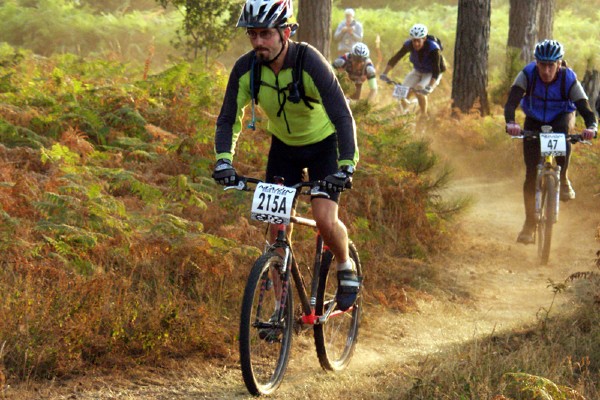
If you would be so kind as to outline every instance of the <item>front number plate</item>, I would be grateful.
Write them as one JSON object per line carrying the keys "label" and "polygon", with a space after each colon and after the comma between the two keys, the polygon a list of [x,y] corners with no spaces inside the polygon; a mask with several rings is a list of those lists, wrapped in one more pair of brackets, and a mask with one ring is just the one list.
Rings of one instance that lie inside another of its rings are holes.
{"label": "front number plate", "polygon": [[409,87],[408,86],[400,85],[396,85],[392,96],[395,98],[400,99],[406,99],[409,91]]}
{"label": "front number plate", "polygon": [[254,194],[251,213],[251,219],[264,222],[276,224],[283,224],[288,225],[290,221],[296,189],[274,184],[264,183],[259,183],[256,187]]}
{"label": "front number plate", "polygon": [[554,155],[555,156],[566,156],[566,142],[565,135],[561,133],[540,133],[540,137],[541,155],[544,156]]}

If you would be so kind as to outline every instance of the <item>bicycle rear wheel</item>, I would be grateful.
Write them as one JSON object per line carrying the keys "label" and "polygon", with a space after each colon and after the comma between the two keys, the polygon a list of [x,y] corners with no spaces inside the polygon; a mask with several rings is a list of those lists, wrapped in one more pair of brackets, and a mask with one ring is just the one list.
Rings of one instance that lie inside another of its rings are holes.
{"label": "bicycle rear wheel", "polygon": [[281,280],[281,268],[283,261],[281,256],[273,251],[261,256],[255,263],[250,273],[243,296],[239,335],[240,361],[243,378],[248,391],[253,395],[270,394],[278,388],[283,378],[289,359],[292,338],[293,320],[293,297],[291,293],[291,283],[288,279],[288,286],[282,290],[281,296],[285,296],[284,306],[277,312],[276,306],[280,301],[275,289],[274,280]]}
{"label": "bicycle rear wheel", "polygon": [[[314,326],[314,333],[316,349],[320,364],[324,370],[339,371],[344,369],[350,361],[353,355],[358,336],[359,324],[362,307],[362,299],[361,290],[354,306],[344,312],[336,310],[324,324],[318,324]],[[337,287],[337,269],[332,267],[333,255],[328,251],[323,254],[316,303],[316,314],[321,316],[335,298]],[[362,278],[363,272],[358,253],[353,243],[349,242],[350,257],[354,260],[357,270],[357,275]]]}
{"label": "bicycle rear wheel", "polygon": [[557,187],[554,178],[550,177],[545,177],[543,182],[541,207],[540,214],[540,220],[537,229],[538,255],[539,261],[541,265],[545,265],[548,263],[551,246],[552,234],[553,226],[556,221]]}

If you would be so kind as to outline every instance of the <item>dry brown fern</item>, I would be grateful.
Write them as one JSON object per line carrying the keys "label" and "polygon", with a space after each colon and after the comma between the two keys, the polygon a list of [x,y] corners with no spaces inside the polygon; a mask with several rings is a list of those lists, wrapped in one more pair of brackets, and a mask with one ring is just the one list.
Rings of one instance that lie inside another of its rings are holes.
{"label": "dry brown fern", "polygon": [[63,145],[67,146],[71,150],[81,155],[82,161],[85,161],[89,155],[94,151],[94,146],[86,139],[88,139],[87,135],[76,128],[70,127],[62,133],[60,141]]}
{"label": "dry brown fern", "polygon": [[584,272],[579,271],[581,272],[577,272],[570,274],[565,281],[573,281],[577,279],[585,279],[589,280],[599,278],[600,274],[597,273],[593,271],[582,271]]}

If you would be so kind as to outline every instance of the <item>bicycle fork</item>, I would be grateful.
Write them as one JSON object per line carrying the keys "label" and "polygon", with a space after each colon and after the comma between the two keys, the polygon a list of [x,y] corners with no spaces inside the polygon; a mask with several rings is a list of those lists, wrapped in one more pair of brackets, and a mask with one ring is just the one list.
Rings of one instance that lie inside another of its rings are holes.
{"label": "bicycle fork", "polygon": [[542,218],[542,209],[543,193],[544,179],[552,179],[555,184],[555,214],[554,212],[555,220],[546,222],[555,223],[558,221],[560,190],[560,174],[561,168],[559,165],[553,166],[550,160],[546,159],[543,163],[538,164],[537,169],[535,204],[536,220],[539,224]]}

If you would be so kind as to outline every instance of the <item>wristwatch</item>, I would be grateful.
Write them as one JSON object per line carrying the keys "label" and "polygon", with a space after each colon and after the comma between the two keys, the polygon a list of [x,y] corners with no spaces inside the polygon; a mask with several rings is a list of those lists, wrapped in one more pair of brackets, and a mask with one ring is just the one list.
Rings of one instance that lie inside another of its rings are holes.
{"label": "wristwatch", "polygon": [[353,174],[355,170],[353,166],[351,165],[345,165],[341,167],[341,170],[350,174]]}

